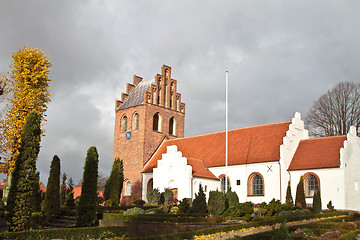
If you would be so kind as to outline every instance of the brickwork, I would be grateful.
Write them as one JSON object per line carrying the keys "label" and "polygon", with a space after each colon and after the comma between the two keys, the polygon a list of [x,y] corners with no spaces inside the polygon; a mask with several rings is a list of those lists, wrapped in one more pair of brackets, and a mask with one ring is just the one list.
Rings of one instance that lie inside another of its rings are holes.
{"label": "brickwork", "polygon": [[[136,195],[138,199],[146,197],[141,195],[142,189],[142,178],[141,171],[144,165],[149,159],[153,153],[164,139],[171,139],[184,136],[184,128],[185,104],[181,102],[181,95],[176,92],[177,85],[177,81],[171,78],[171,68],[164,65],[162,68],[162,74],[157,74],[154,79],[154,82],[144,94],[142,104],[135,106],[131,106],[124,109],[116,110],[115,119],[114,139],[113,160],[118,157],[124,161],[124,183],[121,203],[129,204],[132,196]],[[118,109],[134,91],[137,85],[142,82],[142,78],[134,75],[133,84],[127,84],[127,92],[122,94],[121,101],[116,99],[115,109]],[[153,131],[153,121],[155,113],[159,113],[159,131]],[[133,129],[133,117],[136,112],[139,116],[139,125],[137,130]],[[170,119],[174,117],[174,134],[169,134]],[[125,115],[127,119],[127,129],[121,129],[122,120]],[[126,191],[126,185],[129,180],[131,183],[131,193]],[[125,139],[126,132],[131,130],[131,139]]]}

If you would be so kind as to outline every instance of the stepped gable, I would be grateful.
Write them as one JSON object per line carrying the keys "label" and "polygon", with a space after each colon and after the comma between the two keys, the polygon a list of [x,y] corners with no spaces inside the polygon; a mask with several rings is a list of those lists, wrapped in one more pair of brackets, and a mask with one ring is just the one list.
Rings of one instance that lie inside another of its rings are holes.
{"label": "stepped gable", "polygon": [[347,138],[346,136],[333,136],[331,137],[327,137],[317,138],[311,139],[301,140],[292,160],[289,166],[288,170],[299,170],[310,169],[329,168],[340,167],[340,150],[343,146],[344,142]]}
{"label": "stepped gable", "polygon": [[[229,132],[229,154],[228,165],[235,165],[257,163],[275,161],[280,161],[280,147],[283,143],[283,138],[288,130],[291,123],[291,121],[285,121],[287,122],[276,123],[231,130]],[[157,166],[157,161],[162,158],[162,154],[166,153],[166,147],[172,145],[176,145],[184,157],[204,160],[204,162],[207,168],[212,167],[225,166],[225,131],[222,132],[220,132],[190,137],[164,141],[146,164],[142,172],[144,173],[153,171],[152,169]]]}

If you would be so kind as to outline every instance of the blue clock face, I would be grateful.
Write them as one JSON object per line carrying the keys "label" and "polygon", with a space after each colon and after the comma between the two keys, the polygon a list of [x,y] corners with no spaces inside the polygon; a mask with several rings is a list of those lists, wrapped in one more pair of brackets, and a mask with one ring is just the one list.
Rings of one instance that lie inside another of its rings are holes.
{"label": "blue clock face", "polygon": [[125,140],[131,140],[131,131],[127,131],[125,134]]}

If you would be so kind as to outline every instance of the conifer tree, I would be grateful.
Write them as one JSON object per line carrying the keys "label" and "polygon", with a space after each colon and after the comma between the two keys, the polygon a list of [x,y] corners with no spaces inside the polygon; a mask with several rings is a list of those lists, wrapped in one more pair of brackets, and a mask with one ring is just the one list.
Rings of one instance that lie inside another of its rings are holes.
{"label": "conifer tree", "polygon": [[72,177],[70,177],[68,181],[68,185],[67,183],[68,187],[68,191],[71,192],[73,191],[74,187],[74,183]]}
{"label": "conifer tree", "polygon": [[0,122],[0,126],[3,130],[3,134],[4,144],[0,144],[0,152],[5,155],[4,159],[6,163],[1,165],[0,172],[11,172],[15,165],[15,161],[18,155],[21,142],[20,139],[21,133],[28,115],[34,111],[40,115],[41,120],[45,120],[45,113],[47,109],[47,103],[50,102],[49,83],[50,82],[49,75],[51,64],[44,53],[40,50],[36,48],[30,48],[26,46],[13,53],[12,58],[13,60],[10,66],[12,71],[9,77],[2,78],[5,82],[8,91],[11,93],[9,99],[9,107],[8,107],[4,117]]}
{"label": "conifer tree", "polygon": [[48,179],[47,190],[45,195],[44,212],[44,213],[48,221],[51,217],[56,216],[58,216],[60,212],[60,161],[59,157],[55,154],[51,163],[50,171]]}
{"label": "conifer tree", "polygon": [[9,212],[10,231],[21,231],[29,229],[29,226],[31,214],[31,202],[33,191],[34,181],[37,181],[36,174],[36,162],[40,148],[40,137],[41,133],[40,124],[41,120],[39,115],[33,112],[27,117],[21,136],[21,143],[15,166],[13,173],[7,207]]}
{"label": "conifer tree", "polygon": [[122,190],[124,178],[123,171],[123,161],[118,158],[116,158],[113,163],[112,169],[110,175],[110,176],[106,182],[105,186],[104,195],[103,194],[104,198],[105,201],[109,199],[111,199],[113,206],[119,206],[120,194]]}
{"label": "conifer tree", "polygon": [[291,191],[290,181],[288,181],[288,184],[286,194],[286,199],[285,203],[290,206],[293,206],[294,205]]}
{"label": "conifer tree", "polygon": [[88,149],[86,158],[85,163],[83,175],[82,189],[79,203],[78,212],[76,220],[76,226],[90,226],[94,225],[96,220],[97,200],[97,189],[98,167],[98,153],[96,147],[93,146]]}
{"label": "conifer tree", "polygon": [[193,200],[192,207],[192,212],[197,213],[207,213],[207,210],[206,197],[201,184],[199,186],[199,190],[198,194],[195,194],[195,199]]}
{"label": "conifer tree", "polygon": [[306,208],[305,194],[304,189],[304,181],[303,176],[301,176],[299,182],[297,186],[295,202],[295,206],[302,208]]}
{"label": "conifer tree", "polygon": [[226,201],[224,193],[217,190],[215,191],[211,191],[209,192],[208,209],[209,213],[219,215],[223,213],[225,211],[226,205],[225,206]]}
{"label": "conifer tree", "polygon": [[35,176],[35,178],[33,184],[33,189],[31,201],[31,206],[32,212],[40,212],[41,210],[41,204],[42,200],[41,193],[42,193],[40,189],[39,183],[40,179],[40,174],[38,171]]}
{"label": "conifer tree", "polygon": [[65,201],[65,199],[67,195],[67,183],[66,185],[67,176],[65,172],[63,172],[61,176],[60,194],[60,205],[63,206]]}
{"label": "conifer tree", "polygon": [[64,205],[69,208],[71,209],[75,208],[75,202],[74,195],[73,191],[70,191],[67,195],[65,199]]}
{"label": "conifer tree", "polygon": [[313,209],[315,213],[320,213],[322,209],[321,196],[319,190],[318,190],[316,191],[315,192],[313,198]]}

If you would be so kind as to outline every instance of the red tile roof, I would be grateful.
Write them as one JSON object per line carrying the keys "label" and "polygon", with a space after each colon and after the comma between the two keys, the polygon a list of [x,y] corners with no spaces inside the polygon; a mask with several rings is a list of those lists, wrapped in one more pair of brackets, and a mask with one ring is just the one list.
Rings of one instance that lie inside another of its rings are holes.
{"label": "red tile roof", "polygon": [[288,170],[301,170],[308,169],[327,168],[340,167],[340,150],[343,146],[344,141],[346,140],[346,136],[334,136],[332,137],[328,137],[309,139],[300,141],[299,145],[289,166]]}
{"label": "red tile roof", "polygon": [[212,172],[207,169],[204,161],[202,160],[190,158],[187,158],[187,163],[192,166],[192,175],[195,177],[207,178],[214,179],[218,180],[218,179]]}
{"label": "red tile roof", "polygon": [[[256,163],[274,161],[278,161],[280,158],[280,147],[283,143],[283,138],[289,128],[291,121],[277,123],[264,125],[232,130],[229,131],[229,152],[228,165],[235,165],[251,163]],[[157,167],[157,161],[162,158],[162,154],[166,153],[166,146],[176,145],[178,147],[178,151],[181,151],[184,157],[204,160],[206,167],[210,167],[225,166],[225,132],[218,132],[215,133],[164,141],[145,166],[142,172],[152,172],[152,168]]]}

